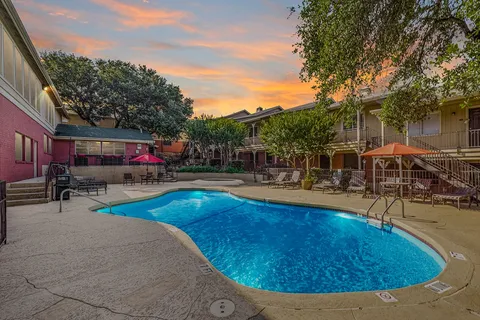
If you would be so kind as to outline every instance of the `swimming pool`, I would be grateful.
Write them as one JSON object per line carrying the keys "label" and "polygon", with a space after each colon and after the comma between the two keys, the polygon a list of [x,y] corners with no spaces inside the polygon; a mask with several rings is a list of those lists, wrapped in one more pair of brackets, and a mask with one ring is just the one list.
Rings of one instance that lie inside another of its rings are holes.
{"label": "swimming pool", "polygon": [[[114,206],[112,210],[116,214],[162,222],[173,225],[187,233],[217,270],[238,283],[253,288],[286,293],[323,293],[368,291],[400,288],[424,282],[436,277],[445,267],[445,262],[438,253],[421,241],[407,233],[394,227],[389,233],[366,224],[365,219],[352,214],[327,209],[275,204],[249,200],[218,191],[174,191],[152,199]],[[109,209],[102,209],[98,212],[108,213]]]}

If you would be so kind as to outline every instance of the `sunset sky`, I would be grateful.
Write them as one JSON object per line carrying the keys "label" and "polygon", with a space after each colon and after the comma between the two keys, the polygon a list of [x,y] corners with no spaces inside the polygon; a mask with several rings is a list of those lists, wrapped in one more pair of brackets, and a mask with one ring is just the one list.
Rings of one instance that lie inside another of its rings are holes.
{"label": "sunset sky", "polygon": [[297,5],[302,0],[244,0],[238,1],[201,0],[12,0],[38,50],[58,49],[95,58],[97,57],[126,60],[156,69],[160,74],[181,87],[185,95],[195,99],[195,113],[223,115],[243,109],[253,111],[259,106],[266,108],[278,105],[288,108],[313,101],[314,94],[311,85],[299,82],[298,75],[301,65],[300,58],[292,53],[292,45],[296,40],[294,34],[297,21],[295,17],[288,19],[288,6]]}

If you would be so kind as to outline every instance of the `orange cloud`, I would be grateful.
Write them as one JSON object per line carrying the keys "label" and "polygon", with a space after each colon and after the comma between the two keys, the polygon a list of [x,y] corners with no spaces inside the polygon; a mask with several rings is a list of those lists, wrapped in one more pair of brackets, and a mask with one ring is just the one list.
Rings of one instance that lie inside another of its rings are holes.
{"label": "orange cloud", "polygon": [[182,11],[159,9],[142,5],[127,4],[117,0],[91,0],[92,2],[105,7],[111,11],[117,13],[120,17],[120,23],[125,26],[133,28],[141,28],[139,27],[147,28],[155,26],[173,25],[181,28],[188,32],[195,32],[196,28],[181,22],[181,21],[190,16],[189,13]]}
{"label": "orange cloud", "polygon": [[80,23],[84,23],[85,24],[89,22],[86,19],[86,14],[79,11],[77,11],[58,6],[41,3],[38,3],[33,0],[17,0],[16,2],[32,8],[40,10],[52,16],[63,18],[76,21]]}
{"label": "orange cloud", "polygon": [[224,52],[230,56],[242,59],[253,60],[282,59],[289,55],[292,55],[292,42],[284,41],[286,42],[275,41],[253,42],[246,43],[237,41],[217,41],[193,40],[185,43],[185,45],[195,47],[207,48],[217,52]]}
{"label": "orange cloud", "polygon": [[223,69],[218,69],[195,65],[162,65],[154,64],[148,66],[153,69],[163,76],[167,75],[189,79],[204,80],[211,80],[226,79],[232,76],[235,71],[232,69],[227,68]]}
{"label": "orange cloud", "polygon": [[39,33],[37,33],[30,36],[36,48],[41,49],[60,49],[69,52],[73,52],[82,55],[90,55],[113,47],[114,43],[110,41],[106,41],[74,34],[59,34],[53,37]]}

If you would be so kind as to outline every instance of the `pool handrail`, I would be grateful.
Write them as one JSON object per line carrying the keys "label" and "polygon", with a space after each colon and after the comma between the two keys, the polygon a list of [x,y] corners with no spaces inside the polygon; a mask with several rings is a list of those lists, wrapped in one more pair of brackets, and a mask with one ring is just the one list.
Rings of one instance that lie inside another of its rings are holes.
{"label": "pool handrail", "polygon": [[379,200],[382,198],[386,199],[385,200],[385,203],[386,211],[388,211],[388,200],[385,196],[381,195],[379,195],[374,201],[368,209],[366,215],[367,220],[369,217],[369,215],[370,211],[373,207],[378,201]]}
{"label": "pool handrail", "polygon": [[59,213],[61,213],[62,212],[63,196],[65,192],[71,192],[80,196],[82,196],[101,204],[106,206],[109,207],[109,213],[112,214],[112,206],[110,203],[106,203],[98,200],[86,195],[82,194],[77,191],[70,189],[66,189],[61,192],[60,197]]}
{"label": "pool handrail", "polygon": [[388,209],[398,200],[401,202],[402,206],[402,218],[405,218],[404,211],[404,202],[402,198],[398,197],[391,202],[382,214],[381,219],[381,229],[383,229],[384,221],[384,215],[388,213]]}

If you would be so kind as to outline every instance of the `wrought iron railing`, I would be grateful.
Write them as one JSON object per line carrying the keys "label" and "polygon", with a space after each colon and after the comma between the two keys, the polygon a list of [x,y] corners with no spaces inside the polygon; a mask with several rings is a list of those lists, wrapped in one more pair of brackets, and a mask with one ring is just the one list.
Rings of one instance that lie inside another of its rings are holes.
{"label": "wrought iron railing", "polygon": [[50,184],[57,175],[65,173],[68,167],[68,163],[66,161],[65,163],[55,162],[51,161],[48,166],[47,173],[46,171],[45,178],[45,184],[44,188],[45,198],[49,198],[49,188]]}

